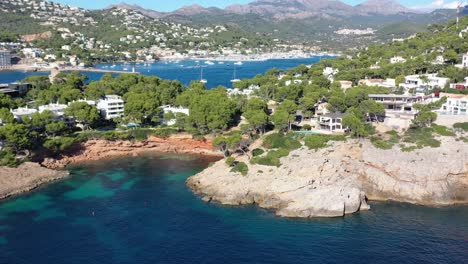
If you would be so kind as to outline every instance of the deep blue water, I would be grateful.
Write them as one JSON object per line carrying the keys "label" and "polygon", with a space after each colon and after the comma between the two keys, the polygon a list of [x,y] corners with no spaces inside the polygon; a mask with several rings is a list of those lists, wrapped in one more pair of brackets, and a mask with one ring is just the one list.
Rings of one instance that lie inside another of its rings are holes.
{"label": "deep blue water", "polygon": [[0,202],[0,263],[28,264],[81,263],[91,264],[102,263],[291,263],[466,263],[468,256],[468,207],[429,208],[397,203],[371,203],[372,210],[341,218],[300,220],[277,218],[270,212],[253,206],[237,207],[224,207],[216,204],[203,202],[186,187],[185,179],[209,165],[209,160],[191,156],[176,156],[151,154],[142,157],[114,159],[78,165],[71,168],[72,177],[46,186],[26,195]]}
{"label": "deep blue water", "polygon": [[24,79],[29,76],[47,76],[51,73],[43,72],[33,72],[15,71],[0,71],[0,84],[9,83],[20,81]]}
{"label": "deep blue water", "polygon": [[[206,64],[204,60],[197,61],[163,62],[158,62],[147,65],[142,63],[138,64],[126,64],[118,63],[115,67],[111,68],[112,64],[99,64],[95,68],[131,72],[134,65],[136,71],[146,75],[155,75],[164,79],[178,79],[182,84],[187,85],[194,80],[199,80],[201,76],[201,71],[200,67],[203,67],[203,78],[208,81],[206,85],[209,89],[221,85],[228,87],[232,86],[231,81],[234,76],[234,66],[236,69],[236,78],[242,79],[245,78],[251,78],[258,74],[263,74],[268,70],[275,67],[281,69],[286,69],[293,68],[302,64],[312,64],[318,62],[322,57],[312,57],[303,59],[280,59],[264,61],[243,62],[243,65],[234,65],[233,62],[225,62],[221,64],[214,62],[216,64],[210,65]],[[21,80],[31,75],[48,75],[48,73],[27,73],[20,71],[0,71],[0,83],[7,83]],[[90,80],[98,80],[102,77],[103,73],[85,73]]]}

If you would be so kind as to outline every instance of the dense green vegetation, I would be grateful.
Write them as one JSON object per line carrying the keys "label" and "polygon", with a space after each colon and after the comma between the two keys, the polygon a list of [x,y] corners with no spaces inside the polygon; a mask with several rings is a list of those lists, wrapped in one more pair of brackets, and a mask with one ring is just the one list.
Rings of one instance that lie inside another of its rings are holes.
{"label": "dense green vegetation", "polygon": [[328,142],[333,141],[344,141],[346,140],[344,136],[340,135],[326,135],[312,134],[314,135],[310,135],[305,138],[305,145],[310,149],[319,150],[317,149],[323,148],[327,146]]}
{"label": "dense green vegetation", "polygon": [[[383,135],[375,135],[373,124],[380,120],[385,111],[381,104],[369,99],[369,94],[382,94],[400,91],[387,88],[358,85],[360,79],[371,78],[395,78],[399,82],[403,81],[405,75],[438,72],[458,82],[468,75],[467,70],[460,70],[451,65],[460,61],[458,55],[468,50],[466,37],[460,38],[452,22],[444,26],[431,26],[431,33],[420,34],[411,39],[386,45],[377,45],[352,53],[353,58],[342,57],[332,60],[323,60],[311,66],[302,65],[286,71],[271,69],[265,74],[234,84],[239,89],[247,89],[253,85],[257,87],[253,96],[229,96],[224,87],[208,90],[201,82],[193,82],[187,87],[177,81],[165,80],[152,76],[125,74],[115,77],[104,75],[101,80],[87,83],[86,77],[76,72],[58,75],[52,84],[46,77],[30,77],[26,80],[35,86],[23,99],[14,100],[8,96],[0,95],[0,117],[6,125],[0,128],[0,140],[4,142],[3,160],[15,155],[29,156],[24,152],[44,147],[57,154],[71,146],[77,140],[86,140],[87,135],[95,136],[93,129],[121,129],[98,133],[99,137],[111,140],[126,139],[141,140],[150,135],[165,137],[177,132],[187,132],[197,136],[210,135],[215,136],[213,143],[227,158],[233,154],[250,155],[250,144],[269,130],[278,130],[264,138],[262,149],[254,151],[251,163],[275,166],[280,166],[280,158],[286,156],[293,150],[302,146],[301,139],[309,149],[318,149],[326,146],[329,141],[344,140],[345,136],[300,135],[288,132],[300,129],[298,125],[301,117],[312,117],[320,111],[319,106],[325,106],[329,111],[343,115],[343,125],[348,128],[347,135],[354,137],[370,137],[374,146],[385,149],[398,145],[407,151],[428,146],[437,147],[440,143],[435,136],[453,136],[454,132],[450,129],[432,124],[437,116],[432,110],[439,109],[444,100],[435,103],[415,106],[420,113],[407,131],[399,135],[393,132]],[[71,125],[52,118],[50,112],[37,113],[19,123],[12,116],[8,109],[23,106],[27,103],[31,106],[58,102],[69,105],[65,112],[66,116],[74,117],[75,122]],[[103,120],[95,107],[83,102],[75,102],[80,99],[97,100],[109,94],[121,95],[125,103],[124,116],[113,120]],[[356,86],[343,90],[339,82],[331,82],[322,72],[327,66],[339,70],[334,80],[351,80]],[[190,114],[163,114],[163,105],[181,106],[189,109]],[[389,58],[399,55],[408,58],[407,63],[388,64]],[[448,64],[436,65],[431,63],[436,55],[443,55],[448,59]],[[175,120],[175,125],[168,129],[164,124],[163,119]],[[132,130],[125,127],[130,122],[141,129]],[[468,17],[461,20],[461,27],[468,27]],[[466,123],[456,125],[456,130],[466,129]],[[370,69],[378,61],[381,69]]]}

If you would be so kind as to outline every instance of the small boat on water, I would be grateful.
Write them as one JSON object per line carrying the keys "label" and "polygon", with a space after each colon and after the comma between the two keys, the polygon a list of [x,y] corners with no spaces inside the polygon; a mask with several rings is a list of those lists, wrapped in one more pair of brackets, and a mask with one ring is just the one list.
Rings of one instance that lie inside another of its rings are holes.
{"label": "small boat on water", "polygon": [[235,83],[241,81],[241,80],[237,78],[237,74],[236,65],[234,65],[234,69],[233,78],[231,81],[231,83]]}
{"label": "small boat on water", "polygon": [[205,64],[212,65],[216,64],[215,63],[211,61],[205,61]]}
{"label": "small boat on water", "polygon": [[224,62],[223,61],[219,61],[218,64],[224,64]]}
{"label": "small boat on water", "polygon": [[203,79],[203,67],[200,67],[200,83],[205,83],[203,84],[207,83],[207,80],[205,79]]}

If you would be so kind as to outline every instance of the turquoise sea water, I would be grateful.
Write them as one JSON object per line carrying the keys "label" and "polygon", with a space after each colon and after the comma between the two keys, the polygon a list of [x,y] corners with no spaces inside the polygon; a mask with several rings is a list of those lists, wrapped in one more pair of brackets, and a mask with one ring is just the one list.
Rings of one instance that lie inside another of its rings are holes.
{"label": "turquoise sea water", "polygon": [[395,203],[371,203],[372,210],[341,218],[327,219],[287,219],[275,217],[272,212],[252,206],[228,207],[203,202],[189,190],[185,183],[186,178],[205,168],[211,160],[195,156],[149,154],[141,157],[112,159],[78,165],[71,168],[72,177],[40,188],[28,194],[0,202],[0,263],[46,263],[232,263],[465,263],[468,258],[468,207],[431,208]]}
{"label": "turquoise sea water", "polygon": [[[233,62],[223,62],[221,65],[218,61],[211,65],[206,64],[203,60],[199,61],[159,62],[148,64],[127,64],[117,63],[115,67],[111,67],[113,64],[100,64],[95,67],[101,69],[124,71],[131,72],[134,65],[136,71],[146,75],[155,75],[165,79],[176,79],[187,86],[191,81],[200,79],[201,75],[201,71],[200,67],[203,67],[203,78],[208,81],[206,85],[209,89],[221,85],[228,87],[232,86],[231,80],[234,78],[234,66],[236,69],[236,78],[251,78],[258,74],[262,74],[272,68],[287,69],[295,67],[301,64],[312,64],[317,62],[326,57],[312,57],[303,59],[280,59],[263,61],[243,62],[243,65],[234,65]],[[48,73],[27,73],[20,71],[0,71],[0,83],[7,83],[21,80],[30,75],[48,75]],[[90,80],[97,80],[101,78],[104,73],[86,73]]]}

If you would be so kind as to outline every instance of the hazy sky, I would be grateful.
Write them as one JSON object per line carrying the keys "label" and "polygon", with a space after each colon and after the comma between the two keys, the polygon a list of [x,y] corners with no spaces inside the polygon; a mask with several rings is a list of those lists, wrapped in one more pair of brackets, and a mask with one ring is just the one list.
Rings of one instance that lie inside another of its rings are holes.
{"label": "hazy sky", "polygon": [[[214,6],[221,7],[225,7],[229,5],[238,3],[243,4],[254,1],[252,0],[54,0],[57,2],[85,8],[89,8],[96,9],[103,8],[115,3],[124,2],[133,4],[137,4],[143,7],[161,11],[172,11],[183,6],[198,4],[205,7]],[[423,9],[452,8],[456,8],[458,0],[396,0],[407,7],[415,7]],[[341,0],[344,2],[352,5],[356,5],[366,0]]]}

